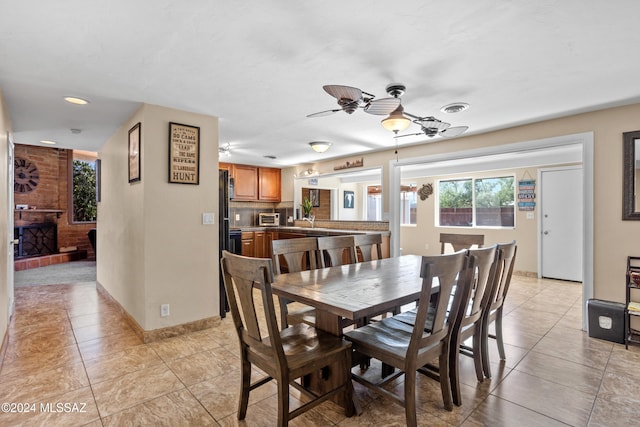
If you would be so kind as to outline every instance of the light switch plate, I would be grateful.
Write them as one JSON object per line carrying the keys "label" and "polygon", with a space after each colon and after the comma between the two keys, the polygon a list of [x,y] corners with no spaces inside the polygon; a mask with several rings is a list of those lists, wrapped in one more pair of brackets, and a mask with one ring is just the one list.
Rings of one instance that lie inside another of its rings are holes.
{"label": "light switch plate", "polygon": [[202,216],[202,224],[207,225],[215,224],[214,223],[214,214],[212,213],[203,213]]}
{"label": "light switch plate", "polygon": [[526,215],[526,219],[534,219],[534,213],[532,212],[527,212]]}

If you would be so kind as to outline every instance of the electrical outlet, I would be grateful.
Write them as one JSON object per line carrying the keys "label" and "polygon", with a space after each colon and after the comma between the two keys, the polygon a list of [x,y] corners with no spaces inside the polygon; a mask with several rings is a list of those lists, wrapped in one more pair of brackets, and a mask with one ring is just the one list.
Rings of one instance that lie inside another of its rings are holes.
{"label": "electrical outlet", "polygon": [[161,304],[160,310],[161,312],[161,317],[168,317],[170,314],[170,305],[168,304]]}
{"label": "electrical outlet", "polygon": [[429,248],[429,244],[427,243],[425,243],[425,250],[428,250]]}
{"label": "electrical outlet", "polygon": [[240,221],[240,214],[235,214],[235,221]]}

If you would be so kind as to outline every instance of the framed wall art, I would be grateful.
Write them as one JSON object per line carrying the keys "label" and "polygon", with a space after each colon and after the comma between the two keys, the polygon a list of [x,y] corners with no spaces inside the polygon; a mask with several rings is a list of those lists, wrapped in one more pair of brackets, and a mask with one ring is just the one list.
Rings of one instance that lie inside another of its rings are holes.
{"label": "framed wall art", "polygon": [[355,198],[354,191],[344,191],[344,208],[347,209],[353,209],[354,207],[354,200]]}
{"label": "framed wall art", "polygon": [[312,204],[312,207],[319,207],[320,205],[320,190],[318,189],[310,189],[309,192],[309,198]]}
{"label": "framed wall art", "polygon": [[130,129],[128,133],[128,159],[129,163],[128,168],[128,183],[136,182],[141,180],[141,123],[139,122]]}
{"label": "framed wall art", "polygon": [[169,174],[168,179],[169,183],[191,184],[195,185],[199,185],[199,150],[200,128],[198,127],[170,122],[169,127]]}

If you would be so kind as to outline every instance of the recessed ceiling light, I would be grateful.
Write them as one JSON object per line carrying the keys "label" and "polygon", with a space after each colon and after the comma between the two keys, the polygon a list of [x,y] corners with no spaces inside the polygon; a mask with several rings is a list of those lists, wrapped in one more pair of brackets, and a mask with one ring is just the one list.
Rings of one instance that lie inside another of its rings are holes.
{"label": "recessed ceiling light", "polygon": [[461,102],[455,102],[457,103],[453,103],[443,106],[441,109],[442,112],[447,113],[457,113],[465,110],[469,108],[469,104]]}
{"label": "recessed ceiling light", "polygon": [[44,144],[53,145],[57,144],[57,142],[49,140],[41,140],[40,142]]}
{"label": "recessed ceiling light", "polygon": [[64,97],[64,100],[70,103],[77,105],[85,105],[89,103],[89,101],[85,99],[77,97],[67,96],[68,97]]}

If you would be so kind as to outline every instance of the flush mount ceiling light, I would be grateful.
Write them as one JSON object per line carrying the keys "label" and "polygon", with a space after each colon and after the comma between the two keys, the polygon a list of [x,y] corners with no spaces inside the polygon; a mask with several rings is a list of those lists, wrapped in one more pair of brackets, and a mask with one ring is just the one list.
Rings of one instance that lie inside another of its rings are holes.
{"label": "flush mount ceiling light", "polygon": [[319,153],[323,153],[327,151],[330,147],[332,143],[325,141],[313,141],[315,142],[310,142],[309,144],[313,150]]}
{"label": "flush mount ceiling light", "polygon": [[461,112],[469,108],[469,104],[461,102],[455,102],[457,103],[453,103],[443,106],[440,110],[445,113],[456,113]]}
{"label": "flush mount ceiling light", "polygon": [[49,140],[41,140],[40,142],[44,144],[53,145],[57,144],[57,142]]}
{"label": "flush mount ceiling light", "polygon": [[85,99],[79,97],[67,96],[68,97],[64,97],[64,100],[69,103],[77,105],[85,105],[89,103],[89,101]]}

